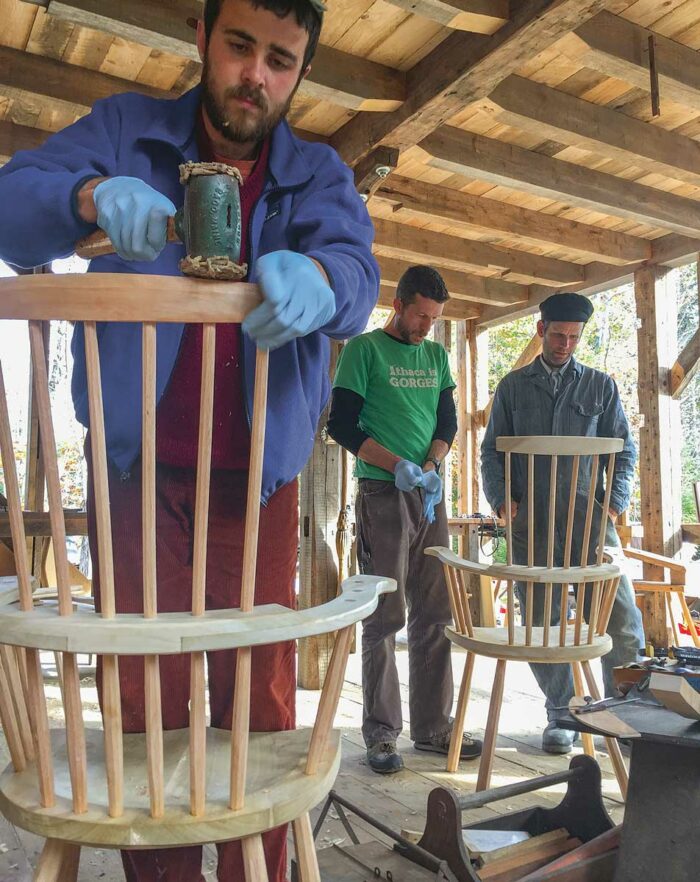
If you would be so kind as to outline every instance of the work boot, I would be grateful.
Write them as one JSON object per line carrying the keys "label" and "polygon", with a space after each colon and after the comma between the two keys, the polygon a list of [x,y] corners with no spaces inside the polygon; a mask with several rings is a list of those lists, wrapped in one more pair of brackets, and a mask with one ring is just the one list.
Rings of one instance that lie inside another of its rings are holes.
{"label": "work boot", "polygon": [[370,768],[375,772],[379,774],[392,774],[403,770],[404,764],[401,756],[398,752],[394,742],[380,742],[367,748],[367,761]]}
{"label": "work boot", "polygon": [[574,744],[579,738],[579,733],[568,729],[559,728],[554,721],[550,721],[543,732],[542,739],[542,748],[544,752],[551,754],[557,754],[561,755],[570,753]]}
{"label": "work boot", "polygon": [[[445,732],[433,736],[427,741],[414,742],[415,749],[423,751],[438,753],[444,755],[448,755],[452,731],[447,729]],[[483,745],[481,741],[473,738],[469,733],[463,733],[460,750],[460,759],[477,759],[481,754]]]}

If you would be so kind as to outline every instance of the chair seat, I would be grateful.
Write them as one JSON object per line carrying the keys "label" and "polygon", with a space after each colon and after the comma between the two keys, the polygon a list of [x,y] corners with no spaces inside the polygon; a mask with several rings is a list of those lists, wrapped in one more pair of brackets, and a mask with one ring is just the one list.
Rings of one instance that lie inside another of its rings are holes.
{"label": "chair seat", "polygon": [[[549,642],[548,646],[543,646],[543,627],[533,627],[531,645],[525,645],[526,629],[520,626],[516,627],[514,645],[509,645],[507,628],[497,627],[493,628],[475,627],[473,638],[460,633],[449,626],[445,628],[445,634],[452,643],[478,655],[511,661],[535,662],[552,664],[579,661],[587,661],[606,655],[612,648],[612,640],[609,635],[594,636],[592,643],[585,643],[574,645],[574,626],[566,627],[566,646],[559,646],[559,625],[550,627]],[[582,640],[587,638],[587,625],[583,625]]]}
{"label": "chair seat", "polygon": [[236,811],[228,809],[231,732],[214,729],[207,729],[207,802],[204,816],[194,817],[189,812],[189,730],[164,731],[164,771],[166,814],[160,819],[150,818],[145,734],[124,735],[124,814],[119,818],[108,818],[102,732],[89,729],[85,731],[88,757],[88,812],[76,815],[72,810],[64,730],[52,731],[56,800],[53,808],[43,808],[37,803],[38,785],[35,763],[19,774],[8,767],[0,779],[0,809],[10,822],[37,835],[100,848],[157,848],[231,840],[268,830],[298,818],[322,800],[331,788],[340,764],[340,734],[333,729],[315,775],[304,774],[311,729],[255,734],[250,735],[245,807]]}

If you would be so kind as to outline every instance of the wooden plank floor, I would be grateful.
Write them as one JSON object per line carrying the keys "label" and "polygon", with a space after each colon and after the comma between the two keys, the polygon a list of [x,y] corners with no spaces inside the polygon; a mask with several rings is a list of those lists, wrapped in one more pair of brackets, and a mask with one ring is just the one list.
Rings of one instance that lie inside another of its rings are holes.
{"label": "wooden plank floor", "polygon": [[[420,830],[424,827],[427,796],[435,785],[449,786],[467,792],[475,790],[477,763],[462,763],[457,774],[449,775],[444,770],[444,757],[414,750],[408,735],[408,662],[405,644],[397,647],[397,655],[406,727],[399,741],[406,768],[402,773],[386,777],[374,774],[367,766],[361,732],[361,682],[359,653],[351,656],[336,723],[343,731],[343,761],[334,789],[395,830]],[[545,755],[539,748],[542,728],[546,722],[542,698],[527,665],[512,664],[508,669],[497,754],[492,781],[494,787],[567,768],[570,758]],[[29,882],[43,841],[12,826],[0,817],[0,882]],[[472,696],[467,716],[468,727],[478,736],[483,735],[495,663],[478,658],[475,668]],[[118,853],[107,850],[83,849],[78,882],[124,882]],[[622,820],[623,805],[606,753],[598,756],[603,770],[605,805],[615,821]],[[337,817],[328,816],[319,835],[318,848],[350,843]],[[506,812],[534,804],[531,798],[523,796],[463,815],[465,821],[485,819],[497,812]],[[297,694],[299,725],[307,725],[312,719],[319,693],[299,690]],[[216,881],[216,851],[209,846],[204,852],[203,874],[207,882]],[[456,689],[463,669],[464,654],[452,653]],[[543,802],[557,803],[565,788],[559,787],[543,793],[539,797]],[[364,842],[372,838],[366,824],[352,819],[359,839]],[[8,759],[4,742],[1,746],[3,768]],[[84,685],[88,685],[93,675],[88,670],[84,674]],[[49,678],[48,691],[56,686]]]}

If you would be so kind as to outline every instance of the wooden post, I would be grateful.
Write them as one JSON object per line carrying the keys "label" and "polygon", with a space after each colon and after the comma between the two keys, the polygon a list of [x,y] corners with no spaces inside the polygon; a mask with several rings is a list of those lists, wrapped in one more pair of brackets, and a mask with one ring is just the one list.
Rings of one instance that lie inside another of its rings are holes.
{"label": "wooden post", "polygon": [[470,369],[470,409],[472,420],[471,447],[471,476],[472,480],[470,514],[480,511],[484,513],[487,503],[482,491],[480,469],[480,447],[485,427],[479,417],[481,404],[486,402],[488,395],[488,329],[477,329],[474,321],[470,321],[468,337],[469,341]]}
{"label": "wooden post", "polygon": [[[670,395],[670,369],[677,355],[677,310],[675,293],[668,282],[668,269],[645,267],[635,273],[635,295],[638,319],[638,384],[639,408],[644,420],[640,433],[640,463],[641,511],[645,550],[673,558],[681,549],[681,526],[680,406]],[[643,605],[644,628],[647,639],[656,647],[669,646],[669,640],[663,594],[656,592],[645,594]],[[656,567],[644,565],[644,580],[663,580],[663,571]]]}
{"label": "wooden post", "polygon": [[[457,515],[463,517],[469,514],[470,491],[471,485],[471,461],[472,425],[469,404],[469,393],[470,389],[467,329],[467,322],[463,320],[456,323],[457,381],[457,413],[458,429],[456,441],[458,458],[457,491]],[[463,550],[463,541],[460,536],[459,544],[460,554]]]}
{"label": "wooden post", "polygon": [[[336,536],[340,499],[341,473],[341,448],[327,437],[325,426],[328,414],[327,409],[321,417],[312,455],[301,476],[300,505],[300,576],[299,609],[310,608],[326,602],[336,596],[338,588],[338,563],[336,545]],[[298,649],[298,684],[302,689],[322,689],[334,645],[334,635],[332,633],[300,639]],[[338,348],[334,345],[331,357],[331,377],[335,370]]]}

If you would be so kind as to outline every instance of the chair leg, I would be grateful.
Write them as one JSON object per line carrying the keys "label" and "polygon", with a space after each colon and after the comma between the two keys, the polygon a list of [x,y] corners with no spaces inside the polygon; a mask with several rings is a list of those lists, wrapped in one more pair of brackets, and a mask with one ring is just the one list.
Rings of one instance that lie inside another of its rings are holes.
{"label": "chair leg", "polygon": [[[606,737],[606,743],[613,768],[623,799],[626,799],[628,786],[628,774],[619,746],[616,739],[611,737]],[[590,666],[590,662],[584,660],[581,664],[588,687],[590,695],[596,700],[600,700],[601,696]]]}
{"label": "chair leg", "polygon": [[305,813],[292,822],[298,871],[299,882],[321,882],[321,880],[309,814]]}
{"label": "chair leg", "polygon": [[683,591],[679,591],[678,594],[682,609],[685,623],[689,630],[693,644],[696,648],[700,648],[700,637],[697,633],[695,626],[695,621],[692,616],[691,612],[689,608]]}
{"label": "chair leg", "polygon": [[[583,683],[583,674],[580,662],[572,662],[571,666],[574,684],[574,692],[577,697],[583,698],[585,694]],[[581,734],[584,753],[588,756],[595,758],[595,752],[593,736],[589,733],[583,733]]]}
{"label": "chair leg", "polygon": [[459,763],[462,738],[466,713],[469,697],[475,657],[474,653],[468,652],[466,657],[464,670],[461,682],[448,755],[446,768],[448,772],[453,773],[457,771]]}
{"label": "chair leg", "polygon": [[476,787],[477,792],[489,788],[491,775],[503,695],[505,673],[506,669],[506,660],[498,659],[492,689],[482,754],[479,769]]}
{"label": "chair leg", "polygon": [[78,873],[80,854],[80,846],[54,839],[47,839],[41,854],[34,876],[34,882],[76,882]]}
{"label": "chair leg", "polygon": [[245,838],[241,840],[245,882],[269,882],[263,846],[262,838],[260,834],[256,834]]}
{"label": "chair leg", "polygon": [[[674,614],[672,603],[672,596],[671,592],[664,592],[668,614],[675,642],[675,646],[680,647],[680,636]],[[691,635],[692,637],[692,630]]]}

